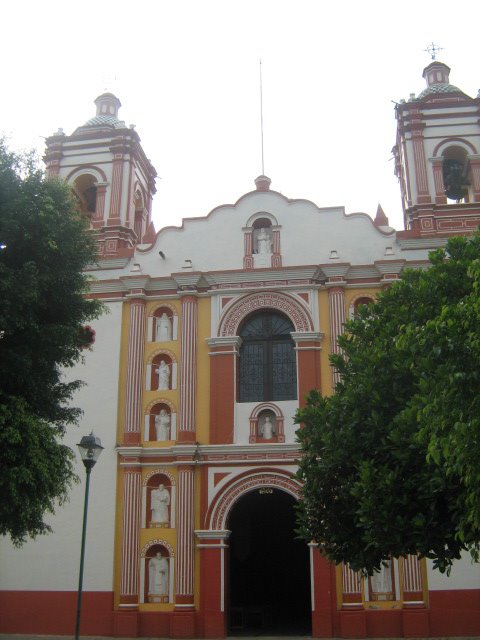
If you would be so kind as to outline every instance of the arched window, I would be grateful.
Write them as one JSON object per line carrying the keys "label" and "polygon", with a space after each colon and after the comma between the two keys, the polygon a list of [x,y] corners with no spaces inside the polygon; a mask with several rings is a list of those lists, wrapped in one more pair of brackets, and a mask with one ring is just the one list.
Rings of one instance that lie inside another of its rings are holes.
{"label": "arched window", "polygon": [[289,400],[297,398],[296,367],[296,355],[294,349],[294,343],[290,335],[295,329],[290,320],[282,314],[268,311],[256,314],[249,317],[243,325],[240,331],[242,342],[239,360],[239,401],[244,402]]}
{"label": "arched window", "polygon": [[90,217],[96,212],[97,198],[97,191],[96,180],[94,176],[90,174],[82,174],[74,180],[74,192],[77,199],[80,211]]}
{"label": "arched window", "polygon": [[447,148],[443,154],[443,162],[442,167],[444,184],[447,201],[459,203],[459,202],[469,202],[469,187],[471,183],[470,174],[470,168],[468,163],[466,150],[461,147],[453,146]]}

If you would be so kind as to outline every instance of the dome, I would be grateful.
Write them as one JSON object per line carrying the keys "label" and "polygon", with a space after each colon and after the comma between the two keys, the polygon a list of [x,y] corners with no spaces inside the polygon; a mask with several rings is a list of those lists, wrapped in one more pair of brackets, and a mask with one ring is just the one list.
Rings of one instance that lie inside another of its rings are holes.
{"label": "dome", "polygon": [[125,128],[125,122],[119,120],[116,116],[112,115],[105,115],[97,115],[89,119],[82,127],[100,127],[121,128]]}
{"label": "dome", "polygon": [[460,93],[466,95],[457,87],[448,83],[437,83],[433,84],[422,91],[416,98],[420,100],[430,95],[442,94],[449,93]]}
{"label": "dome", "polygon": [[437,60],[433,60],[423,71],[423,77],[426,81],[427,87],[419,94],[415,100],[420,100],[432,97],[448,94],[460,94],[468,98],[459,88],[451,84],[449,79],[450,69],[447,65]]}
{"label": "dome", "polygon": [[118,115],[118,111],[121,106],[120,100],[111,92],[105,92],[97,97],[94,102],[96,106],[96,115],[88,120],[85,124],[78,128],[81,129],[93,127],[97,128],[120,129],[126,126],[124,121],[119,120]]}

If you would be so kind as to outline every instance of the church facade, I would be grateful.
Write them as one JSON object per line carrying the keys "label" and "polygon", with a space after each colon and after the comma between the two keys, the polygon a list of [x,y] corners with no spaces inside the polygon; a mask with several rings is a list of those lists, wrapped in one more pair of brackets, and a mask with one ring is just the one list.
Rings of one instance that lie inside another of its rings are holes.
{"label": "church facade", "polygon": [[[252,632],[304,634],[316,637],[411,637],[480,635],[480,568],[466,557],[456,563],[449,578],[433,571],[430,562],[413,556],[392,560],[380,575],[365,579],[345,566],[334,566],[321,557],[315,546],[295,537],[295,503],[301,498],[301,486],[295,475],[299,456],[294,415],[312,388],[331,395],[337,380],[327,357],[335,351],[344,321],[409,268],[425,268],[429,250],[443,245],[449,235],[471,233],[480,223],[480,99],[467,96],[449,82],[449,67],[435,60],[424,71],[427,89],[396,106],[397,140],[394,152],[405,217],[405,231],[395,231],[379,206],[375,219],[363,213],[347,215],[342,207],[322,208],[307,200],[291,200],[272,189],[269,177],[259,175],[252,190],[232,204],[219,206],[204,217],[184,219],[181,227],[167,227],[155,233],[150,219],[156,172],[142,150],[138,133],[118,119],[119,99],[107,92],[96,99],[97,114],[68,137],[62,131],[47,139],[46,162],[48,175],[68,180],[97,239],[100,259],[92,268],[91,295],[103,300],[109,311],[93,324],[96,341],[75,370],[65,374],[86,381],[75,402],[85,410],[80,433],[69,432],[66,443],[73,446],[92,427],[105,449],[92,474],[81,634],[129,637],[215,638]],[[74,628],[83,499],[82,485],[73,489],[71,500],[52,519],[53,534],[14,550],[5,541],[1,547],[0,633],[71,634]]]}

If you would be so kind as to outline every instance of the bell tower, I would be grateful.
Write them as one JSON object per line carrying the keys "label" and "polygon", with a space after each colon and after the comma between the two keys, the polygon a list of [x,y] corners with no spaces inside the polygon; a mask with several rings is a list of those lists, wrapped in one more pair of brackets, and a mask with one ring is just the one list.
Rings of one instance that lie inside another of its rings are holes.
{"label": "bell tower", "polygon": [[97,238],[100,258],[129,257],[137,244],[153,239],[154,230],[151,218],[152,199],[155,192],[156,171],[145,154],[133,125],[128,126],[118,118],[118,111],[121,106],[120,100],[113,94],[106,91],[95,100],[97,114],[67,137],[61,129],[46,140],[46,153],[44,158],[48,177],[61,177],[69,183],[74,193],[81,211],[90,218],[91,227]]}
{"label": "bell tower", "polygon": [[405,229],[417,236],[430,235],[440,235],[444,236],[471,233],[480,223],[480,95],[473,99],[449,82],[450,67],[434,58],[422,73],[427,87],[417,96],[410,94],[409,100],[403,100],[396,106],[397,138],[393,152],[395,160],[395,171],[400,183]]}

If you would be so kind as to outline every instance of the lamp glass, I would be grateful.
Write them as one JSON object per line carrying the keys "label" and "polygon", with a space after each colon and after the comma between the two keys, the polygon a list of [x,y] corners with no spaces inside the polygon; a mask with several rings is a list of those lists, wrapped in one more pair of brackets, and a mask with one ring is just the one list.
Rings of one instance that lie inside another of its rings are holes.
{"label": "lamp glass", "polygon": [[85,466],[93,466],[97,461],[103,448],[101,445],[101,442],[99,438],[95,436],[93,432],[87,436],[83,436],[81,440],[77,445],[79,449],[82,460]]}

